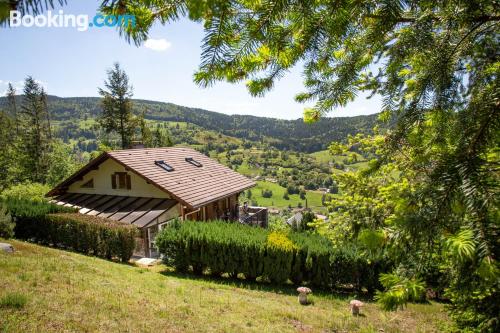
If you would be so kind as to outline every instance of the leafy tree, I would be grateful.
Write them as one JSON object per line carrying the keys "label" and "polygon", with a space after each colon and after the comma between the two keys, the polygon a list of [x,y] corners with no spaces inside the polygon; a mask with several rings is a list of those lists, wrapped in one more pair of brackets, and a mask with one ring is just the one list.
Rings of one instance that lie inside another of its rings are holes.
{"label": "leafy tree", "polygon": [[271,198],[273,194],[273,192],[271,190],[267,189],[263,189],[261,193],[262,197],[265,198]]}
{"label": "leafy tree", "polygon": [[[151,1],[103,1],[103,11],[117,13],[124,10],[143,15],[144,23],[135,28],[127,27],[121,30],[136,43],[144,41],[155,21],[170,22],[185,14],[193,21],[204,20],[205,33],[201,65],[194,78],[200,86],[208,86],[219,80],[231,82],[247,81],[247,88],[252,95],[259,96],[272,89],[276,81],[295,65],[303,62],[306,92],[297,95],[297,101],[316,101],[315,107],[304,110],[305,121],[314,122],[322,115],[353,100],[360,90],[383,96],[382,120],[395,120],[396,126],[384,140],[387,147],[373,165],[372,171],[406,154],[410,172],[400,168],[404,176],[398,182],[408,181],[401,195],[381,204],[389,206],[386,212],[376,205],[371,207],[377,214],[360,222],[367,227],[378,227],[390,222],[407,231],[412,239],[425,239],[436,244],[447,233],[465,227],[472,231],[475,244],[474,266],[467,269],[478,277],[456,289],[455,318],[460,318],[461,325],[482,330],[497,330],[500,325],[497,308],[484,306],[493,296],[498,294],[498,285],[489,285],[486,278],[480,274],[482,265],[486,265],[488,271],[498,272],[498,155],[500,119],[498,76],[498,2],[493,0],[461,1],[321,1],[295,2],[265,1],[256,2],[198,1],[193,0],[174,3]],[[379,189],[389,186],[382,181],[390,175],[384,174],[375,180]],[[483,299],[473,299],[470,287],[482,295]],[[364,184],[362,179],[350,179],[351,183]],[[355,205],[350,204],[348,210],[356,210]],[[430,246],[428,253],[433,253],[434,246]],[[363,192],[352,188],[353,194]],[[463,262],[456,261],[457,266],[462,267]],[[402,192],[391,188],[390,192]]]}
{"label": "leafy tree", "polygon": [[124,70],[120,67],[119,63],[115,63],[112,69],[107,70],[108,79],[104,82],[104,88],[99,88],[99,93],[103,98],[101,102],[102,112],[99,119],[99,123],[104,130],[108,133],[117,132],[121,139],[121,146],[123,150],[130,146],[133,134],[136,126],[136,122],[132,113],[132,105],[131,98],[133,94],[131,85],[129,85],[129,79]]}
{"label": "leafy tree", "polygon": [[306,191],[304,190],[300,190],[299,195],[300,199],[305,200],[306,198]]}
{"label": "leafy tree", "polygon": [[[343,195],[332,199],[331,224],[324,230],[337,245],[352,242],[365,242],[367,233],[383,234],[383,241],[380,246],[399,268],[394,274],[404,281],[423,280],[440,294],[444,293],[452,300],[451,313],[461,329],[474,328],[480,331],[496,331],[496,319],[500,308],[494,299],[498,298],[500,272],[497,260],[498,252],[498,204],[489,208],[481,239],[477,234],[476,220],[469,210],[464,197],[449,192],[450,208],[442,213],[442,203],[425,170],[432,168],[437,147],[430,142],[432,136],[419,135],[422,145],[430,150],[424,155],[419,148],[406,147],[398,153],[388,154],[385,136],[367,138],[359,136],[351,140],[360,142],[365,150],[384,157],[384,162],[375,159],[370,162],[371,167],[367,170],[334,175]],[[390,286],[378,298],[386,309],[405,303],[407,296]],[[494,175],[487,175],[485,180],[495,182]],[[451,143],[452,138],[445,135],[444,139]],[[486,249],[491,251],[489,255],[483,254]]]}
{"label": "leafy tree", "polygon": [[0,201],[22,201],[27,199],[28,197],[30,202],[42,203],[47,201],[45,194],[51,189],[50,186],[44,184],[27,182],[27,183],[13,185],[8,188],[0,193]]}
{"label": "leafy tree", "polygon": [[283,196],[283,197],[285,200],[289,200],[290,199],[289,196],[288,191],[285,191],[284,195]]}
{"label": "leafy tree", "polygon": [[75,161],[75,157],[72,150],[70,145],[66,144],[59,139],[52,141],[51,150],[48,158],[50,161],[50,165],[48,169],[47,174],[46,183],[52,186],[54,186],[58,184],[62,181],[67,178],[77,170],[80,165]]}
{"label": "leafy tree", "polygon": [[424,298],[425,286],[423,282],[416,279],[406,279],[394,274],[381,274],[380,280],[383,285],[388,291],[386,292],[378,292],[375,297],[382,305],[385,310],[394,311],[398,309],[398,308],[403,309],[409,301],[420,301]]}

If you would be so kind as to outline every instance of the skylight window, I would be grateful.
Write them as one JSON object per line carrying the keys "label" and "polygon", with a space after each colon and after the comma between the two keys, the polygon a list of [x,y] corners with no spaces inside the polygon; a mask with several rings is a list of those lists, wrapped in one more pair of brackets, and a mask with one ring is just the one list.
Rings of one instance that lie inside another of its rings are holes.
{"label": "skylight window", "polygon": [[195,160],[191,157],[187,157],[186,156],[185,161],[197,167],[202,167],[202,164],[199,162]]}
{"label": "skylight window", "polygon": [[174,171],[174,168],[165,162],[166,161],[161,160],[157,160],[156,162],[155,160],[155,165],[156,165],[164,169],[165,171],[170,172]]}

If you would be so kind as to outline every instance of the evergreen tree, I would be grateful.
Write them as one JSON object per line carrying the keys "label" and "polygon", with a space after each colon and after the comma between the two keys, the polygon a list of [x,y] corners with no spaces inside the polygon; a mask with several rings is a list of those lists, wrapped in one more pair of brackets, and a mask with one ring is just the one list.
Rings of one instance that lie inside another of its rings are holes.
{"label": "evergreen tree", "polygon": [[6,93],[8,107],[8,111],[10,115],[14,121],[16,132],[17,135],[19,132],[18,115],[17,108],[16,95],[16,91],[12,84],[9,82],[7,90],[7,95]]}
{"label": "evergreen tree", "polygon": [[169,135],[164,131],[157,127],[153,134],[152,142],[154,147],[169,147],[173,146],[173,143]]}
{"label": "evergreen tree", "polygon": [[41,91],[40,95],[41,103],[43,109],[43,113],[46,115],[46,119],[48,127],[48,137],[50,141],[52,138],[52,132],[50,120],[50,114],[48,108],[47,99],[47,95],[43,87],[41,87]]}
{"label": "evergreen tree", "polygon": [[10,182],[10,165],[12,161],[12,151],[13,145],[7,143],[11,143],[13,138],[13,122],[7,114],[2,110],[0,110],[0,142],[3,144],[0,144],[0,191],[8,186]]}
{"label": "evergreen tree", "polygon": [[12,0],[7,1],[3,0],[0,4],[0,23],[2,24],[6,23],[9,19],[9,15],[10,11],[15,10],[20,11],[23,16],[26,14],[31,14],[36,15],[41,14],[45,10],[52,9],[57,6],[64,6],[69,2],[66,0]]}
{"label": "evergreen tree", "polygon": [[17,154],[20,154],[20,166],[26,178],[31,181],[43,183],[45,182],[49,165],[48,157],[51,143],[50,136],[50,129],[48,111],[43,102],[43,91],[39,84],[29,75],[24,83],[24,93],[23,100],[19,114],[20,140]]}
{"label": "evergreen tree", "polygon": [[153,140],[153,136],[149,127],[145,119],[146,108],[144,108],[139,119],[139,123],[141,135],[141,139],[143,144],[146,148],[149,148],[154,147]]}
{"label": "evergreen tree", "polygon": [[115,63],[113,68],[107,71],[108,78],[104,83],[104,88],[99,88],[99,93],[102,97],[101,105],[102,107],[102,112],[99,118],[99,125],[108,133],[117,132],[121,139],[121,145],[122,149],[129,148],[132,140],[136,125],[134,117],[132,113],[132,106],[131,97],[133,96],[132,87],[129,83],[129,78],[125,72],[118,63]]}

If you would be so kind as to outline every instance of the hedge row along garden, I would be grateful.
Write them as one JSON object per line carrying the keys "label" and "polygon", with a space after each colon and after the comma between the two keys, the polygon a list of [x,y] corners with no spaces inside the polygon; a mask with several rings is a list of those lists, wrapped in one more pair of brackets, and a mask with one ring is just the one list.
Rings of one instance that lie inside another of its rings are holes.
{"label": "hedge row along garden", "polygon": [[16,224],[14,230],[16,238],[27,240],[42,244],[74,251],[107,259],[117,258],[126,263],[131,257],[135,248],[135,237],[139,234],[136,227],[92,216],[77,214],[70,208],[52,205],[44,202],[34,202],[19,200],[9,200],[7,204],[8,209]]}
{"label": "hedge row along garden", "polygon": [[289,281],[295,284],[305,283],[322,288],[330,288],[349,286],[359,289],[366,288],[369,292],[379,287],[378,274],[389,270],[389,262],[382,258],[369,258],[361,253],[355,248],[344,247],[336,250],[327,239],[315,234],[292,232],[288,233],[274,232],[264,229],[218,221],[203,223],[187,221],[180,223],[172,223],[160,232],[156,239],[156,244],[163,255],[166,264],[175,267],[177,271],[184,272],[191,270],[196,274],[209,273],[215,275],[228,274],[233,277],[242,274],[249,280],[259,279],[276,283],[285,283]]}

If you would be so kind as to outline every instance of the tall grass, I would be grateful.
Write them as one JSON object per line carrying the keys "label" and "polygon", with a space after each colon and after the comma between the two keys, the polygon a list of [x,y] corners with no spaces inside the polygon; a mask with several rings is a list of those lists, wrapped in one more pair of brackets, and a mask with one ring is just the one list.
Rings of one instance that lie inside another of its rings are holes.
{"label": "tall grass", "polygon": [[17,292],[10,292],[0,298],[0,308],[9,308],[20,309],[24,307],[27,303],[29,298],[25,295],[21,293]]}

